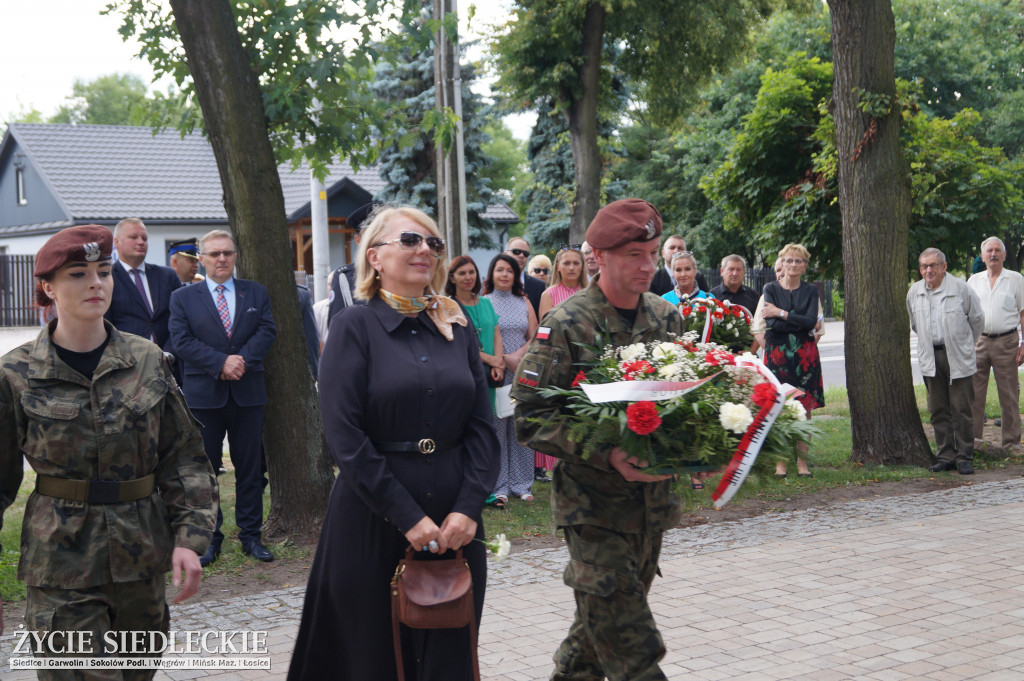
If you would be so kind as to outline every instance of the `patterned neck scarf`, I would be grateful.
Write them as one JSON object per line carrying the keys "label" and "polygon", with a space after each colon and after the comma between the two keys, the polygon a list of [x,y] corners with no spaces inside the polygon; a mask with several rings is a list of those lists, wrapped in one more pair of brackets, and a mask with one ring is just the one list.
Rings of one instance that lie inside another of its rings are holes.
{"label": "patterned neck scarf", "polygon": [[697,298],[700,292],[700,290],[695,280],[691,291],[684,293],[681,290],[678,284],[673,288],[681,302],[683,301]]}
{"label": "patterned neck scarf", "polygon": [[429,295],[412,298],[402,296],[380,289],[379,295],[391,308],[404,315],[414,315],[424,310],[447,341],[453,341],[452,323],[456,323],[463,327],[467,326],[467,319],[462,313],[461,308],[457,302],[445,296]]}

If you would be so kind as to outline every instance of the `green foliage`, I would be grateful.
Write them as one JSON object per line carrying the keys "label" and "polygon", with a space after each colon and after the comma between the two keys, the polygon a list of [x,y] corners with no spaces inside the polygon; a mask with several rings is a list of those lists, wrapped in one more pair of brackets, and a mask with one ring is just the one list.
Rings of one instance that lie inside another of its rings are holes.
{"label": "green foliage", "polygon": [[747,114],[752,111],[761,85],[761,76],[769,65],[780,69],[793,52],[803,51],[824,61],[831,59],[829,18],[821,6],[806,12],[778,12],[773,14],[757,38],[748,61],[735,67],[699,91],[700,103],[679,125],[665,129],[640,119],[620,132],[626,157],[614,168],[614,175],[627,183],[626,192],[652,201],[659,209],[666,224],[686,237],[688,246],[700,255],[701,264],[715,264],[726,254],[737,253],[744,256],[749,264],[756,264],[778,248],[764,249],[745,232],[725,231],[725,211],[722,203],[709,200],[701,186],[702,179],[715,171],[722,163]]}
{"label": "green foliage", "polygon": [[[435,148],[439,144],[454,151],[455,121],[437,120],[447,114],[435,109],[435,96],[432,47],[406,42],[396,51],[382,47],[381,57],[377,62],[372,90],[377,99],[391,106],[400,122],[399,138],[382,149],[379,173],[387,185],[374,197],[381,200],[405,202],[422,208],[431,215],[436,215],[437,200]],[[469,242],[472,247],[493,248],[489,231],[494,225],[481,215],[495,198],[485,172],[493,162],[483,147],[490,139],[485,130],[491,110],[471,88],[476,81],[476,70],[471,64],[461,68],[467,212],[469,224]],[[442,131],[440,139],[431,130]]]}
{"label": "green foliage", "polygon": [[[652,122],[665,123],[676,119],[694,102],[698,86],[748,46],[752,28],[757,27],[778,3],[765,0],[709,0],[699,3],[666,0],[516,0],[507,25],[492,41],[493,67],[498,76],[498,87],[513,102],[525,107],[550,98],[560,111],[578,98],[581,90],[580,71],[582,64],[583,20],[590,5],[599,1],[606,13],[604,28],[606,42],[621,47],[618,67],[634,85],[636,98],[644,104]],[[601,77],[602,103],[612,88],[612,73],[605,67]]]}
{"label": "green foliage", "polygon": [[832,278],[841,272],[841,240],[834,238],[841,224],[833,186],[828,186],[817,161],[824,145],[814,135],[827,111],[821,106],[831,94],[832,64],[798,54],[788,59],[779,69],[770,67],[764,72],[753,109],[744,117],[740,132],[735,136],[723,163],[700,182],[710,200],[720,203],[725,210],[724,228],[752,241],[764,253],[772,253],[782,244],[792,241],[801,242],[811,251],[822,276]]}
{"label": "green foliage", "polygon": [[[410,25],[418,10],[418,4],[401,0],[367,2],[365,15],[344,11],[350,6],[328,0],[237,0],[232,2],[243,46],[258,77],[271,138],[279,162],[289,161],[296,166],[304,160],[322,177],[328,164],[340,155],[357,166],[377,161],[379,142],[387,143],[407,133],[402,117],[393,115],[389,104],[378,99],[367,86],[374,76],[373,61],[382,44],[408,43],[424,45],[430,40],[429,27],[422,32],[401,31],[381,37],[382,27]],[[157,77],[170,74],[177,82],[185,108],[174,124],[185,134],[201,123],[192,80],[171,12],[166,4],[150,0],[112,0],[104,12],[122,15],[121,37],[134,38],[141,44],[140,54],[152,64]],[[344,42],[338,35],[349,36]]]}
{"label": "green foliage", "polygon": [[162,117],[174,114],[180,117],[185,114],[179,95],[172,87],[166,94],[148,92],[147,85],[136,75],[115,73],[97,77],[90,81],[76,79],[73,85],[72,93],[54,115],[47,120],[51,123],[111,125],[142,125],[159,124]]}
{"label": "green foliage", "polygon": [[[980,114],[967,108],[949,120],[929,117],[922,113],[905,112],[902,139],[905,155],[910,165],[913,201],[908,259],[908,270],[917,271],[917,254],[931,245],[943,250],[949,262],[969,264],[977,251],[983,235],[997,233],[1006,238],[1005,227],[1019,222],[1024,199],[1024,160],[1007,160],[1000,147],[984,147],[972,134],[980,120]],[[1020,243],[1019,230],[1016,239],[1007,241]]]}
{"label": "green foliage", "polygon": [[544,100],[539,108],[537,120],[527,144],[527,154],[533,181],[518,195],[518,202],[525,205],[526,238],[536,250],[552,250],[565,241],[569,231],[570,213],[574,182],[574,169],[569,132],[564,117],[554,112],[551,104]]}
{"label": "green foliage", "polygon": [[[896,27],[895,61],[897,78],[920,83],[923,94],[920,105],[930,115],[949,119],[963,109],[970,108],[983,112],[996,105],[1005,94],[1019,90],[1024,86],[1024,45],[1020,38],[1024,31],[1024,15],[1018,2],[982,0],[894,0],[893,5]],[[989,145],[999,140],[988,140]]]}
{"label": "green foliage", "polygon": [[517,194],[517,188],[524,188],[532,181],[524,143],[513,136],[512,132],[501,119],[493,118],[483,125],[482,130],[490,139],[481,145],[482,152],[491,162],[480,171],[480,176],[488,181],[495,194],[508,204],[512,204]]}
{"label": "green foliage", "polygon": [[837,287],[831,291],[832,307],[832,316],[837,319],[843,319],[844,315],[844,296],[841,290]]}

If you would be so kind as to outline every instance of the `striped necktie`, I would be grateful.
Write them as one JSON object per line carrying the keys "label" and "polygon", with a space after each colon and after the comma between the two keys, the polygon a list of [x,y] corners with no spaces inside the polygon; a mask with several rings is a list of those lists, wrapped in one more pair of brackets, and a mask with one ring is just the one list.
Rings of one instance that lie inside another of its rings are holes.
{"label": "striped necktie", "polygon": [[225,286],[221,285],[217,285],[215,288],[218,294],[217,299],[217,309],[226,333],[230,338],[231,334],[231,320],[229,310],[226,299],[224,295]]}

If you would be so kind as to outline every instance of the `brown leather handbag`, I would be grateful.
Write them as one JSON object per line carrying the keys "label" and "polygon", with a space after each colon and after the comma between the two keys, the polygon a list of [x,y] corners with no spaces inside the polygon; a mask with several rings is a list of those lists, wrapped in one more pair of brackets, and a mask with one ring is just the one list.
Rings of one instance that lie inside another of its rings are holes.
{"label": "brown leather handbag", "polygon": [[391,583],[392,603],[392,623],[395,657],[398,680],[405,681],[401,644],[400,624],[419,629],[437,629],[469,627],[471,652],[474,676],[475,681],[480,680],[477,652],[477,636],[471,574],[460,547],[454,559],[438,560],[414,560],[415,553],[411,546],[406,551],[405,558],[399,562]]}

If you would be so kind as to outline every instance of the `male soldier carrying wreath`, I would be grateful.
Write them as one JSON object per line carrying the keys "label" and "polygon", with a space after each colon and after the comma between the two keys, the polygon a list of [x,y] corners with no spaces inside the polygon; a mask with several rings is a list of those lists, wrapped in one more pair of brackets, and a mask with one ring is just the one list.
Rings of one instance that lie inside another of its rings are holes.
{"label": "male soldier carrying wreath", "polygon": [[671,491],[671,476],[642,474],[637,468],[646,466],[617,447],[595,451],[584,461],[579,444],[567,438],[567,426],[557,425],[563,403],[542,397],[538,391],[549,386],[569,388],[582,364],[597,359],[586,347],[599,342],[619,346],[668,339],[670,334],[683,334],[682,320],[676,308],[648,290],[657,266],[662,220],[653,205],[640,199],[623,199],[607,205],[598,212],[585,234],[600,268],[599,276],[582,292],[549,312],[520,364],[512,388],[518,439],[526,446],[557,457],[552,486],[555,522],[564,532],[571,558],[563,581],[575,590],[577,609],[568,635],[557,651],[551,681],[587,680],[650,681],[667,679],[657,664],[666,651],[647,602],[647,594],[657,569],[663,533],[680,521],[680,501]]}

